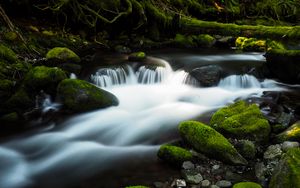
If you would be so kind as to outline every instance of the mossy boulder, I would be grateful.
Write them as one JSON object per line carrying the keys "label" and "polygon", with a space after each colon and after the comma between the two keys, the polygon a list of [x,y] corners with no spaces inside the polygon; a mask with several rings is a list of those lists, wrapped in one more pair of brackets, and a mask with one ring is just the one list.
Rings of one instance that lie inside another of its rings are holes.
{"label": "mossy boulder", "polygon": [[248,140],[239,140],[235,146],[235,147],[237,150],[244,158],[249,159],[254,159],[256,154],[256,148],[254,144],[254,143]]}
{"label": "mossy boulder", "polygon": [[64,62],[75,62],[77,63],[81,61],[80,57],[74,52],[71,50],[67,48],[63,47],[56,47],[52,49],[46,54],[46,59],[51,60],[58,60]]}
{"label": "mossy boulder", "polygon": [[234,184],[233,188],[262,188],[262,186],[256,183],[252,182],[242,182]]}
{"label": "mossy boulder", "polygon": [[259,40],[254,38],[238,37],[236,40],[236,47],[241,50],[246,51],[257,51],[261,52],[266,51],[266,48],[267,44],[265,40]]}
{"label": "mossy boulder", "polygon": [[210,124],[213,128],[229,137],[244,139],[248,139],[254,141],[260,142],[268,140],[271,128],[268,122],[264,117],[259,108],[256,104],[249,105],[243,101],[239,101],[235,103],[226,107],[220,109],[214,113],[210,121]]}
{"label": "mossy boulder", "polygon": [[268,50],[265,56],[267,61],[267,66],[271,73],[273,77],[275,77],[279,79],[284,82],[293,83],[300,83],[300,68],[299,64],[300,60],[300,50],[295,50],[275,49],[270,49],[272,50]]}
{"label": "mossy boulder", "polygon": [[9,32],[4,33],[4,39],[11,42],[16,41],[18,38],[18,36],[16,32],[9,31]]}
{"label": "mossy boulder", "polygon": [[248,163],[237,151],[233,146],[225,137],[209,126],[206,125],[199,122],[193,121],[188,121],[186,122],[182,122],[179,126],[179,131],[182,138],[197,151],[202,153],[208,156],[222,161],[228,163],[236,165],[244,165]]}
{"label": "mossy boulder", "polygon": [[178,47],[188,48],[192,48],[197,47],[197,45],[194,41],[194,40],[193,36],[187,36],[180,34],[176,34],[176,35],[173,42],[174,42],[174,44]]}
{"label": "mossy boulder", "polygon": [[213,36],[206,34],[201,34],[197,36],[195,36],[193,37],[194,41],[197,45],[199,47],[211,47],[215,44],[216,40]]}
{"label": "mossy boulder", "polygon": [[82,80],[76,79],[66,79],[59,83],[57,90],[57,94],[61,99],[61,101],[65,108],[74,112],[81,112],[99,109],[118,105],[118,99],[112,94],[104,90],[99,88],[94,85]]}
{"label": "mossy boulder", "polygon": [[144,52],[134,52],[136,53],[131,53],[128,57],[128,61],[144,61],[146,58],[146,53]]}
{"label": "mossy boulder", "polygon": [[146,186],[137,185],[139,186],[128,186],[124,188],[150,188]]}
{"label": "mossy boulder", "polygon": [[12,109],[18,111],[26,110],[31,108],[33,107],[35,103],[33,98],[32,97],[25,89],[21,87],[7,100],[5,104],[8,109]]}
{"label": "mossy boulder", "polygon": [[300,148],[292,148],[287,151],[287,152],[282,158],[277,166],[274,170],[273,173],[269,186],[269,188],[300,188]]}
{"label": "mossy boulder", "polygon": [[168,163],[176,166],[177,167],[181,167],[182,163],[185,161],[191,161],[193,158],[193,156],[191,152],[183,148],[175,146],[169,145],[162,145],[159,150],[157,154],[159,158]]}
{"label": "mossy boulder", "polygon": [[2,44],[0,44],[0,61],[1,59],[6,61],[10,63],[13,63],[17,61],[18,59],[16,53],[12,50],[6,46]]}
{"label": "mossy boulder", "polygon": [[300,142],[300,121],[299,121],[295,123],[286,130],[283,132],[279,134],[275,137],[275,141],[279,143],[286,141],[295,141]]}
{"label": "mossy boulder", "polygon": [[31,91],[31,90],[37,92],[41,90],[45,90],[46,92],[53,93],[53,91],[55,91],[58,84],[58,83],[67,78],[66,74],[62,69],[55,67],[37,66],[30,70],[26,75],[24,81],[25,86]]}

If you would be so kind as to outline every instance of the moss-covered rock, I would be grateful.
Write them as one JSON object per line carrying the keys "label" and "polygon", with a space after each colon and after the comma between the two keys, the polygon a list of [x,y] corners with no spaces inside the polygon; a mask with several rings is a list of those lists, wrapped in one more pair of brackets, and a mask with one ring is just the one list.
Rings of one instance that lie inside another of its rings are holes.
{"label": "moss-covered rock", "polygon": [[266,41],[264,40],[259,40],[254,38],[238,37],[236,40],[236,47],[241,50],[246,51],[257,51],[261,52],[266,51]]}
{"label": "moss-covered rock", "polygon": [[17,111],[22,110],[20,111],[25,110],[31,108],[34,106],[34,99],[29,95],[25,89],[21,87],[7,100],[5,104],[8,107],[6,108],[12,109]]}
{"label": "moss-covered rock", "polygon": [[59,68],[55,67],[37,66],[32,69],[26,74],[24,82],[25,86],[30,90],[35,91],[37,92],[41,90],[45,90],[46,92],[53,93],[53,91],[55,91],[58,84],[58,83],[67,78],[67,76],[65,72]]}
{"label": "moss-covered rock", "polygon": [[128,186],[124,188],[150,188],[146,186],[136,185],[138,186]]}
{"label": "moss-covered rock", "polygon": [[270,132],[270,126],[267,120],[263,116],[258,106],[254,104],[248,105],[243,101],[239,101],[227,107],[222,108],[215,112],[210,121],[210,125],[218,131],[230,137],[245,139],[246,138],[250,140],[259,142],[268,140]]}
{"label": "moss-covered rock", "polygon": [[157,154],[159,158],[177,167],[181,167],[182,163],[185,161],[191,161],[193,158],[193,156],[191,152],[183,148],[175,146],[169,145],[162,145],[159,150]]}
{"label": "moss-covered rock", "polygon": [[199,122],[193,121],[188,121],[180,124],[179,127],[179,131],[182,138],[197,151],[198,151],[210,157],[232,164],[239,165],[244,165],[248,163],[237,151],[229,141],[214,129],[206,125]]}
{"label": "moss-covered rock", "polygon": [[233,188],[262,188],[262,186],[256,183],[252,182],[242,182],[234,184]]}
{"label": "moss-covered rock", "polygon": [[197,46],[197,45],[194,41],[194,40],[193,36],[187,36],[179,34],[176,34],[174,41],[174,44],[179,47],[188,48],[198,47]]}
{"label": "moss-covered rock", "polygon": [[144,61],[146,58],[146,53],[144,52],[137,52],[130,54],[128,57],[128,61]]}
{"label": "moss-covered rock", "polygon": [[299,185],[300,179],[300,149],[298,148],[292,148],[287,151],[287,152],[282,158],[277,166],[274,170],[269,186],[271,188],[283,188],[287,187],[292,188],[300,188],[300,183]]}
{"label": "moss-covered rock", "polygon": [[267,66],[270,71],[273,75],[275,77],[285,82],[294,83],[300,83],[300,67],[298,62],[300,62],[300,50],[295,50],[275,49],[271,49],[273,50],[268,50],[266,54]]}
{"label": "moss-covered rock", "polygon": [[244,158],[249,159],[254,159],[256,154],[256,149],[254,143],[248,140],[239,140],[237,144],[236,143],[235,147],[237,150]]}
{"label": "moss-covered rock", "polygon": [[293,124],[293,125],[283,132],[279,134],[275,137],[275,141],[279,143],[286,141],[296,141],[300,142],[300,121],[297,122]]}
{"label": "moss-covered rock", "polygon": [[285,50],[286,49],[284,45],[280,42],[272,40],[273,41],[268,41],[267,44],[267,51],[278,49],[281,50]]}
{"label": "moss-covered rock", "polygon": [[63,47],[56,47],[52,49],[46,54],[46,58],[49,60],[59,60],[65,62],[75,62],[77,63],[81,61],[79,56],[71,50],[67,48]]}
{"label": "moss-covered rock", "polygon": [[201,34],[199,35],[194,37],[194,41],[197,45],[199,47],[212,47],[216,41],[216,40],[213,36],[206,34]]}
{"label": "moss-covered rock", "polygon": [[112,94],[106,91],[99,88],[94,85],[82,80],[74,79],[66,79],[59,83],[57,90],[58,97],[60,97],[65,108],[74,112],[81,112],[93,110],[118,105],[118,99]]}
{"label": "moss-covered rock", "polygon": [[0,44],[0,60],[2,59],[8,62],[13,63],[17,61],[18,60],[17,56],[14,51],[2,44]]}

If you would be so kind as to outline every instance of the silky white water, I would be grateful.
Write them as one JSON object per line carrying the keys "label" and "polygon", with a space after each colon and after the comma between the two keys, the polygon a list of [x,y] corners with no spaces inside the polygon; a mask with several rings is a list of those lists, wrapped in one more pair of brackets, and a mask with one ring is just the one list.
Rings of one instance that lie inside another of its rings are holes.
{"label": "silky white water", "polygon": [[[160,60],[166,65],[155,69],[139,68],[135,73],[131,67],[123,67],[99,70],[90,77],[93,82],[116,95],[120,102],[118,106],[78,115],[59,125],[50,125],[58,129],[42,131],[36,133],[7,141],[1,144],[0,151],[0,188],[46,187],[62,187],[66,185],[73,184],[96,173],[122,165],[124,160],[129,158],[133,162],[142,163],[145,159],[154,158],[160,144],[171,139],[170,133],[176,133],[178,124],[182,121],[197,117],[206,112],[211,111],[230,103],[239,98],[246,98],[253,95],[260,96],[262,92],[269,90],[276,91],[283,90],[270,80],[259,82],[254,76],[239,76],[226,78],[221,81],[219,86],[207,88],[197,88],[186,84],[187,72],[180,70],[174,72],[166,61]],[[244,88],[244,82],[256,84],[248,84]]]}

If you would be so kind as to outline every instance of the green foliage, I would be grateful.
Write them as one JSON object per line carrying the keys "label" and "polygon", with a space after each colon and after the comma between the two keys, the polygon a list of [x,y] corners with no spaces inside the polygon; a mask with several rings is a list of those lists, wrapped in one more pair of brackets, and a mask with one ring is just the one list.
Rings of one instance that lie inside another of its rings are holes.
{"label": "green foliage", "polygon": [[159,158],[169,163],[178,167],[182,167],[181,166],[184,161],[191,161],[193,158],[193,156],[191,152],[183,148],[175,146],[169,145],[162,145],[159,150],[157,154]]}
{"label": "green foliage", "polygon": [[240,182],[242,183],[238,183],[234,184],[233,188],[262,188],[262,186],[256,183],[252,182]]}
{"label": "green foliage", "polygon": [[239,101],[229,106],[220,109],[211,117],[210,125],[218,131],[231,137],[238,138],[247,138],[254,141],[264,141],[268,140],[268,138],[270,131],[270,126],[267,120],[264,118],[257,105],[253,104],[248,106],[244,101]]}
{"label": "green foliage", "polygon": [[210,157],[215,158],[228,163],[233,164],[240,165],[244,165],[248,162],[242,157],[225,137],[212,128],[206,125],[199,122],[193,121],[188,121],[186,122],[182,122],[179,126],[179,131],[182,138],[197,151],[201,152]]}

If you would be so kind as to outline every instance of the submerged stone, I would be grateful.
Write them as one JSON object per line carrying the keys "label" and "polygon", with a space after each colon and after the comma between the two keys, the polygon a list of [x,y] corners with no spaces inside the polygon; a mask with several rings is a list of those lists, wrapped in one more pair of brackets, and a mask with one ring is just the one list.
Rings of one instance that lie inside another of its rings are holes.
{"label": "submerged stone", "polygon": [[82,112],[99,109],[118,105],[119,103],[117,98],[112,94],[104,90],[99,88],[92,84],[83,80],[75,79],[66,79],[59,83],[57,90],[57,95],[60,97],[65,108],[73,112]]}
{"label": "submerged stone", "polygon": [[214,129],[206,125],[199,122],[193,121],[188,121],[186,122],[182,122],[179,126],[179,131],[182,138],[197,151],[202,153],[208,156],[231,164],[238,165],[244,165],[248,163],[237,151],[229,141]]}

